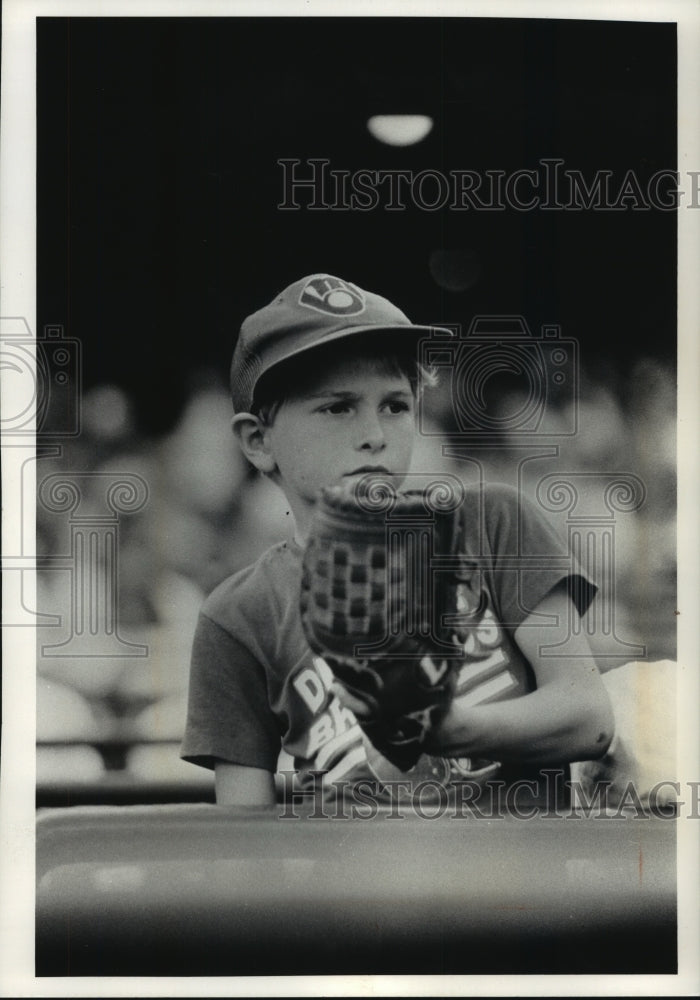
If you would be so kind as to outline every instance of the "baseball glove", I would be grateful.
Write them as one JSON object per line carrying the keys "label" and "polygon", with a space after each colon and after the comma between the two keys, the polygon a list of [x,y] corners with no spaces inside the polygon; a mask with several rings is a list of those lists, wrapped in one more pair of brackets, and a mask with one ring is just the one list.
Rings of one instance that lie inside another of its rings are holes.
{"label": "baseball glove", "polygon": [[415,491],[400,493],[384,483],[380,490],[359,485],[328,488],[321,493],[304,556],[301,596],[301,619],[310,647],[325,660],[342,686],[367,708],[358,721],[370,741],[381,754],[404,772],[413,767],[421,754],[426,734],[447,714],[454,692],[462,650],[453,634],[459,573],[452,570],[436,572],[435,555],[456,556],[458,549],[459,521],[456,510],[439,511],[428,492]]}

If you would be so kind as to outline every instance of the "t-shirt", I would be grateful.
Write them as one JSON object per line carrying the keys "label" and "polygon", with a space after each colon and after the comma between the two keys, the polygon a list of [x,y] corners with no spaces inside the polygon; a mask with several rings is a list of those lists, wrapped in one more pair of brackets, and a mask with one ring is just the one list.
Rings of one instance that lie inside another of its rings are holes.
{"label": "t-shirt", "polygon": [[[299,605],[303,551],[292,541],[275,544],[252,565],[226,580],[208,597],[201,611],[193,643],[187,724],[182,749],[183,759],[212,769],[217,760],[276,771],[281,749],[294,760],[295,789],[313,788],[328,797],[362,783],[380,795],[385,786],[410,794],[405,782],[453,791],[462,782],[520,778],[526,773],[493,761],[423,755],[413,769],[406,774],[384,759],[364,736],[355,716],[331,692],[332,671],[309,647],[301,625]],[[584,614],[597,590],[581,571],[562,540],[533,505],[508,486],[467,489],[461,509],[463,550],[469,568],[458,588],[458,611],[470,625],[458,633],[464,656],[457,679],[456,700],[472,705],[520,697],[536,688],[533,670],[514,641],[514,631],[556,585],[566,580],[579,614]]]}

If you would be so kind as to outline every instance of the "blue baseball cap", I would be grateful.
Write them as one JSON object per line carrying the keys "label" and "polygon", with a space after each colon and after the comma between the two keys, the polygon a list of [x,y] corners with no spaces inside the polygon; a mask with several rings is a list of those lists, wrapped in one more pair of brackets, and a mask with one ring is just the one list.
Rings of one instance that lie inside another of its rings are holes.
{"label": "blue baseball cap", "polygon": [[443,334],[454,335],[451,330],[413,324],[402,311],[385,298],[330,274],[314,274],[296,281],[281,292],[273,301],[244,320],[233,355],[230,378],[234,412],[249,412],[253,404],[255,389],[261,377],[278,364],[313,348],[353,335],[380,331],[396,333],[409,338],[411,345],[439,329]]}

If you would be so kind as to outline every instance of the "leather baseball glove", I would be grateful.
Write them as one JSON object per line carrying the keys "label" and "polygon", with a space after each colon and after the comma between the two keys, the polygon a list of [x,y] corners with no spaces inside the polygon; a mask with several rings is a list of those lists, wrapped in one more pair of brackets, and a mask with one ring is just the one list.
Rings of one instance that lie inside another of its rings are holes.
{"label": "leather baseball glove", "polygon": [[366,707],[358,721],[368,738],[384,757],[405,772],[414,766],[422,751],[426,735],[444,717],[451,703],[462,653],[454,633],[457,618],[456,593],[459,580],[459,517],[456,509],[440,509],[440,490],[398,492],[385,483],[370,485],[362,481],[351,486],[326,488],[321,494],[304,555],[301,597],[301,621],[311,648],[326,661],[343,688]]}

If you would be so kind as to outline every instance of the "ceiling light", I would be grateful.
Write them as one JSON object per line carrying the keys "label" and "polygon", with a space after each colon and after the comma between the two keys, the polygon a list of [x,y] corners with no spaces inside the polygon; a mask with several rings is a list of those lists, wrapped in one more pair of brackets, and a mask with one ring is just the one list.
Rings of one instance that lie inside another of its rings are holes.
{"label": "ceiling light", "polygon": [[371,117],[367,123],[367,127],[372,136],[379,141],[392,146],[408,146],[422,141],[430,132],[433,126],[433,121],[431,117],[424,115],[379,115]]}

